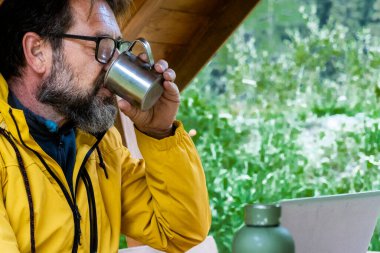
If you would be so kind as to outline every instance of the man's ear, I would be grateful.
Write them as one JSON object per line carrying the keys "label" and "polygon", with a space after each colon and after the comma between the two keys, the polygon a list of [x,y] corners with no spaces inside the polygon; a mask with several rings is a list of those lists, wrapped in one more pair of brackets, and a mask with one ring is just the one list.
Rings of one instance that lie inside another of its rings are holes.
{"label": "man's ear", "polygon": [[50,61],[51,51],[50,44],[45,41],[37,34],[33,32],[27,32],[24,36],[22,41],[24,54],[25,55],[26,63],[29,67],[33,69],[36,73],[40,74],[44,74],[48,70]]}

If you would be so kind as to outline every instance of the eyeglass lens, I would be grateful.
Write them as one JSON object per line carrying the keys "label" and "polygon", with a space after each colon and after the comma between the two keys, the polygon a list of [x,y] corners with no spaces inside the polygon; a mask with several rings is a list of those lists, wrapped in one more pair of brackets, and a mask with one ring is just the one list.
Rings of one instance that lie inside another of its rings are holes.
{"label": "eyeglass lens", "polygon": [[128,50],[129,50],[131,43],[132,42],[127,41],[123,41],[119,46],[118,50],[120,51],[118,52],[124,52]]}
{"label": "eyeglass lens", "polygon": [[106,63],[111,59],[115,50],[115,42],[113,39],[109,38],[102,38],[99,43],[97,55],[97,59],[101,62]]}

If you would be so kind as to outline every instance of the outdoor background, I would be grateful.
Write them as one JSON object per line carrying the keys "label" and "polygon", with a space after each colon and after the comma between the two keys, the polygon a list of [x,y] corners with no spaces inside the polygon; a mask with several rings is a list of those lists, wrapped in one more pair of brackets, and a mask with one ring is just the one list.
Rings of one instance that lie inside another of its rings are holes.
{"label": "outdoor background", "polygon": [[[183,93],[179,117],[185,124],[187,130],[196,129],[197,135],[193,138],[202,158],[207,180],[213,217],[211,232],[217,242],[220,253],[230,253],[233,234],[243,223],[243,207],[250,202],[272,203],[283,199],[363,191],[380,189],[380,131],[379,127],[380,69],[380,0],[263,0],[250,16]],[[380,228],[371,241],[371,249],[380,251]]]}
{"label": "outdoor background", "polygon": [[[248,203],[271,203],[284,199],[374,190],[380,190],[380,81],[380,0],[262,0],[260,4],[182,94],[182,102],[178,118],[184,122],[187,130],[195,129],[197,134],[193,139],[201,156],[206,175],[213,218],[211,233],[217,242],[220,253],[230,253],[233,234],[243,223],[243,208]],[[370,249],[380,251],[380,223],[372,239]],[[121,236],[120,247],[126,247],[125,239]]]}

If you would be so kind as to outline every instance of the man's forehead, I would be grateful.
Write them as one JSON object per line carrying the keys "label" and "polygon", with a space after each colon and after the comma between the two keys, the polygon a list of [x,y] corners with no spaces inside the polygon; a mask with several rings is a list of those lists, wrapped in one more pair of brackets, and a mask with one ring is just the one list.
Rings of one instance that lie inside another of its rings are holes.
{"label": "man's forehead", "polygon": [[113,12],[109,6],[105,1],[77,0],[73,0],[71,5],[74,18],[74,26],[79,24],[80,25],[84,25],[107,30],[103,32],[111,32],[110,36],[111,35],[119,36],[119,29]]}

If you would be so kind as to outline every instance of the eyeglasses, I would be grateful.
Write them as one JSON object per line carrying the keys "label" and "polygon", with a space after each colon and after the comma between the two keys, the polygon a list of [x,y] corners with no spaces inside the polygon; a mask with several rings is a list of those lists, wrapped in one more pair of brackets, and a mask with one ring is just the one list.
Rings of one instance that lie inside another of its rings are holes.
{"label": "eyeglasses", "polygon": [[83,40],[96,42],[95,58],[99,63],[106,64],[111,60],[116,50],[117,49],[121,51],[122,52],[128,49],[131,42],[122,40],[120,39],[114,39],[110,37],[104,36],[85,36],[69,34],[53,34],[53,36],[60,38],[67,38]]}

